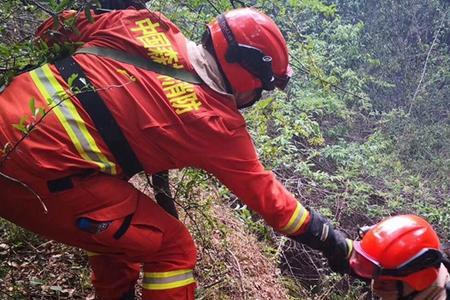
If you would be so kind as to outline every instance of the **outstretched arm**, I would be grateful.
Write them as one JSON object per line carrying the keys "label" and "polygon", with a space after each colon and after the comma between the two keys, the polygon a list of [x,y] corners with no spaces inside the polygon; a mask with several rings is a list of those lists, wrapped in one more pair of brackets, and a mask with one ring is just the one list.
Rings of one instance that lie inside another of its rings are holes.
{"label": "outstretched arm", "polygon": [[349,272],[348,260],[352,250],[352,242],[344,237],[340,232],[335,230],[328,220],[316,212],[307,209],[278,181],[273,173],[264,169],[258,158],[250,138],[245,128],[240,128],[232,136],[221,140],[220,147],[207,154],[209,158],[201,160],[205,163],[204,168],[212,173],[245,203],[253,210],[260,214],[274,229],[298,242],[302,243],[322,252],[327,258],[332,269],[338,272],[345,273]]}

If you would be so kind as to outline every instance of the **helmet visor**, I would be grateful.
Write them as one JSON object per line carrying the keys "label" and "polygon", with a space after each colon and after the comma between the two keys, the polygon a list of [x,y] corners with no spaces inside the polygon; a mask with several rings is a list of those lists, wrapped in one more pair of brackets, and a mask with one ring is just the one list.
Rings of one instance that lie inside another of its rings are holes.
{"label": "helmet visor", "polygon": [[262,82],[262,86],[264,90],[272,90],[275,88],[274,81],[275,79],[272,72],[272,57],[266,55],[260,50],[256,48],[250,46],[238,44],[235,48],[231,47],[228,53],[230,62],[236,61],[245,69],[250,73],[256,77]]}
{"label": "helmet visor", "polygon": [[369,278],[367,279],[375,278],[381,269],[381,266],[373,259],[368,256],[361,247],[359,241],[354,241],[354,250],[350,259],[349,263],[352,270],[358,275],[364,278]]}
{"label": "helmet visor", "polygon": [[285,89],[291,77],[292,77],[293,71],[290,65],[288,65],[286,74],[283,76],[279,76],[274,74],[274,84],[278,89],[283,90]]}

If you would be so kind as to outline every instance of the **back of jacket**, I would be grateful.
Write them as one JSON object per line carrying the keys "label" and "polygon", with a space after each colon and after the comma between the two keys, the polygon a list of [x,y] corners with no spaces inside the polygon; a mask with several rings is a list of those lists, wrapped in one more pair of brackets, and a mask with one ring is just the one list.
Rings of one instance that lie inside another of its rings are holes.
{"label": "back of jacket", "polygon": [[[195,85],[106,58],[85,54],[77,54],[74,59],[80,64],[93,87],[105,102],[146,171],[150,173],[168,169],[191,167],[201,168],[213,174],[251,208],[259,213],[276,229],[286,234],[296,234],[307,217],[307,212],[278,181],[272,172],[265,170],[259,161],[250,137],[246,129],[244,120],[235,105],[233,98],[216,93],[205,85]],[[50,111],[42,123],[20,146],[20,154],[12,153],[11,158],[29,172],[47,179],[54,179],[90,169],[119,176],[121,169],[98,133],[92,121],[77,99],[77,94],[84,91],[72,91],[53,65],[46,65],[17,77],[0,97],[0,104],[4,109],[0,114],[2,133],[1,142],[14,144],[23,134],[12,127],[24,115],[29,115],[29,99],[34,99],[34,105]],[[38,34],[51,45],[55,41],[83,42],[83,47],[99,46],[116,49],[149,58],[155,62],[177,69],[194,70],[189,61],[186,46],[187,40],[175,25],[161,14],[142,10],[121,10],[94,16],[92,24],[83,13],[77,19],[77,32],[69,32],[60,28],[57,34],[53,32],[53,20],[48,20],[39,28]],[[6,168],[13,175],[24,176],[17,168]],[[72,12],[65,12],[60,18],[66,20],[74,16]]]}

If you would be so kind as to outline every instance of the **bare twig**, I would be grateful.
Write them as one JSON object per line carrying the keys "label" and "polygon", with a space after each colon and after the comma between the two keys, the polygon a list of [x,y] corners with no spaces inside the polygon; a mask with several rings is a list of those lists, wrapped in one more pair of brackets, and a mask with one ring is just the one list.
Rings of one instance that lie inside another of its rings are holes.
{"label": "bare twig", "polygon": [[53,16],[57,15],[57,13],[51,10],[44,6],[39,2],[34,0],[26,0],[26,2],[31,4],[37,7],[45,12],[50,15]]}
{"label": "bare twig", "polygon": [[207,1],[214,10],[219,14],[221,14],[221,11],[211,2],[213,1],[208,0]]}
{"label": "bare twig", "polygon": [[8,180],[16,183],[20,185],[33,194],[40,202],[43,208],[45,214],[49,213],[47,207],[41,197],[29,186],[25,183],[17,179],[0,172],[0,176]]}
{"label": "bare twig", "polygon": [[[33,131],[42,123],[46,116],[65,101],[75,97],[75,96],[84,93],[89,92],[92,90],[90,87],[86,90],[76,92],[70,91],[70,95],[62,99],[51,107],[41,115],[39,119],[30,126],[27,129],[19,140],[5,153],[0,161],[0,168],[2,168],[4,163],[8,160],[9,156],[18,149],[19,145],[27,138],[28,138]],[[48,209],[40,195],[36,192],[29,186],[25,183],[2,172],[0,172],[0,176],[8,180],[16,183],[20,185],[30,192],[38,199],[42,206],[45,214],[48,214]],[[120,85],[112,85],[102,89],[98,89],[95,91],[100,91],[109,89],[111,88],[122,87],[134,81],[130,81]]]}
{"label": "bare twig", "polygon": [[296,284],[300,286],[301,284],[298,280],[298,279],[295,275],[295,273],[292,266],[291,265],[288,258],[287,258],[286,254],[284,250],[282,250],[281,253],[288,268],[290,273],[291,273],[293,279],[295,280]]}
{"label": "bare twig", "polygon": [[16,297],[14,297],[7,293],[1,290],[0,289],[0,293],[11,299],[16,299]]}
{"label": "bare twig", "polygon": [[415,102],[416,97],[417,97],[425,75],[430,55],[438,37],[443,24],[445,19],[446,14],[445,13],[443,17],[439,26],[435,34],[434,38],[430,47],[427,54],[424,65],[422,71],[420,79],[412,99],[410,103],[409,109],[407,115],[408,117],[410,114],[413,106]]}
{"label": "bare twig", "polygon": [[236,266],[237,266],[240,278],[240,282],[241,292],[244,300],[248,299],[247,298],[247,297],[243,281],[244,277],[239,261],[233,252],[229,249],[227,249],[227,251],[232,257],[235,262]]}
{"label": "bare twig", "polygon": [[329,85],[334,89],[350,95],[354,97],[362,100],[366,100],[370,101],[371,100],[367,97],[361,96],[355,93],[343,88],[342,87],[338,85],[323,79],[323,78],[314,74],[306,67],[301,64],[297,57],[290,55],[290,58],[294,60],[297,64],[292,63],[292,66],[296,69],[301,71],[313,77],[318,80],[323,84],[325,84]]}
{"label": "bare twig", "polygon": [[[205,289],[211,288],[212,287],[224,281],[224,277],[222,276],[223,277],[207,285],[203,286],[201,286]],[[225,272],[221,275],[225,275],[230,272]]]}
{"label": "bare twig", "polygon": [[235,10],[237,8],[236,3],[236,2],[242,6],[243,7],[247,7],[247,4],[245,2],[237,0],[230,0],[230,3]]}
{"label": "bare twig", "polygon": [[333,283],[331,287],[328,287],[328,288],[325,293],[324,292],[321,296],[320,294],[319,300],[324,300],[328,299],[329,294],[334,291],[336,290],[336,286],[338,282],[339,281],[337,281]]}
{"label": "bare twig", "polygon": [[[0,161],[0,169],[8,158],[10,154],[14,152],[23,141],[30,136],[30,135],[37,127],[41,123],[42,123],[46,116],[65,101],[74,98],[78,95],[88,92],[90,92],[93,90],[89,87],[85,90],[76,92],[70,91],[70,95],[62,99],[56,103],[43,113],[38,120],[28,127],[26,132],[23,135],[7,152]],[[123,87],[133,82],[134,81],[130,81],[123,84],[115,85],[110,85],[104,88],[94,90],[96,91],[104,91],[113,88]],[[1,176],[5,174],[0,173]],[[9,179],[11,178],[5,177]]]}

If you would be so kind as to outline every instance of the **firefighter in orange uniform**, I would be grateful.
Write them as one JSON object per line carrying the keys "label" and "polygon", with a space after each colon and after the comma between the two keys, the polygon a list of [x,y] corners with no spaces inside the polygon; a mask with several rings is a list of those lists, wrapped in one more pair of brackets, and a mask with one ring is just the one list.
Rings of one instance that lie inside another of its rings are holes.
{"label": "firefighter in orange uniform", "polygon": [[[64,28],[54,29],[53,19],[47,21],[38,29],[38,35],[50,45],[55,42],[83,42],[81,50],[72,56],[17,76],[0,95],[0,144],[4,149],[0,167],[0,216],[47,238],[87,250],[93,272],[92,280],[98,299],[114,300],[134,299],[134,286],[143,265],[143,299],[194,299],[195,282],[193,272],[196,260],[196,249],[191,237],[184,225],[127,182],[128,177],[142,170],[152,174],[165,170],[192,167],[203,169],[215,176],[253,210],[260,214],[275,230],[324,253],[333,269],[340,272],[348,272],[348,260],[352,245],[320,215],[303,207],[259,161],[239,109],[251,105],[260,98],[262,90],[284,89],[291,75],[286,43],[279,29],[269,17],[254,9],[246,8],[233,10],[221,15],[209,24],[201,46],[187,40],[176,26],[160,13],[131,9],[98,14],[92,12],[93,23],[82,13],[77,18],[78,33],[70,33]],[[24,133],[12,126],[26,115],[25,124],[32,125],[36,118],[30,111],[30,98],[36,109],[41,108],[48,113],[25,140],[20,141]],[[68,10],[60,16],[61,23],[75,15]]]}

